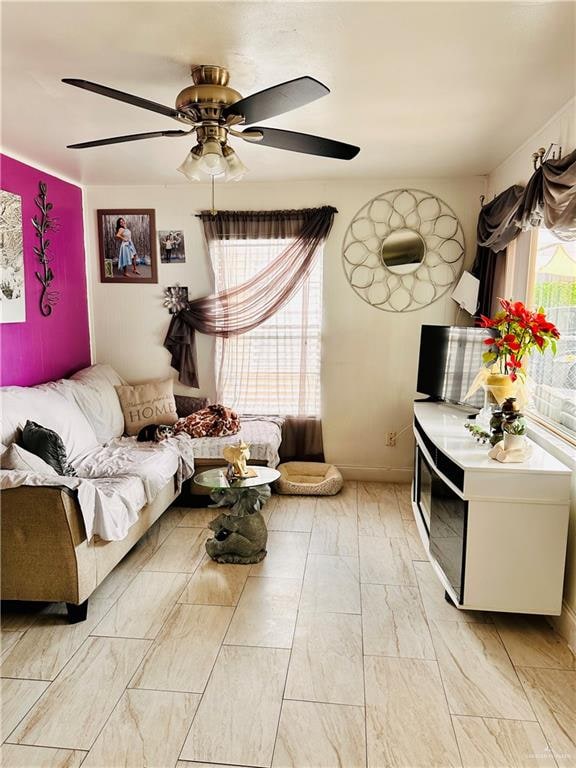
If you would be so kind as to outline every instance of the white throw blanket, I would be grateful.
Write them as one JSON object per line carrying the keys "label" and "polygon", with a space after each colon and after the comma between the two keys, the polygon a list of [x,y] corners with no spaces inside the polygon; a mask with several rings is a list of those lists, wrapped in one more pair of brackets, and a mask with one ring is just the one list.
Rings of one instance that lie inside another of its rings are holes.
{"label": "white throw blanket", "polygon": [[74,463],[74,467],[79,477],[92,479],[125,476],[137,476],[142,480],[146,495],[146,499],[149,504],[170,478],[176,474],[178,492],[184,480],[192,476],[194,469],[194,457],[192,439],[186,434],[181,434],[158,443],[140,442],[134,437],[125,437],[115,438],[105,445],[93,450]]}

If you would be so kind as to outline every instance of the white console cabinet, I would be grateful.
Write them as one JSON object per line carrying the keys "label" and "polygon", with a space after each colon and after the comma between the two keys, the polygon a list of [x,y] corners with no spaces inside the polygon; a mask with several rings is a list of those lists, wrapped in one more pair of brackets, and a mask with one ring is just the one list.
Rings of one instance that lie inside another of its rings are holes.
{"label": "white console cabinet", "polygon": [[469,409],[435,402],[417,402],[414,407],[415,469],[412,498],[416,522],[430,560],[450,599],[460,609],[560,615],[568,528],[571,470],[534,443],[530,457],[523,463],[500,463],[488,458],[489,445],[479,445],[464,427]]}

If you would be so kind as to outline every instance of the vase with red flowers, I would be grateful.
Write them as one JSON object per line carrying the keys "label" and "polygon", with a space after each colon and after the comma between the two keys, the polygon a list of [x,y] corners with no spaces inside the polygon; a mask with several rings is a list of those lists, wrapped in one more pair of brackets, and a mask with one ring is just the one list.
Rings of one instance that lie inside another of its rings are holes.
{"label": "vase with red flowers", "polygon": [[559,332],[555,325],[547,320],[544,309],[540,308],[535,311],[529,311],[521,301],[514,302],[504,299],[499,299],[501,308],[491,319],[482,315],[480,325],[486,329],[490,335],[483,341],[487,348],[482,357],[488,371],[485,379],[486,405],[501,404],[506,398],[518,393],[517,384],[525,381],[525,362],[532,352],[537,350],[542,354],[548,349],[556,354],[556,343],[560,336]]}

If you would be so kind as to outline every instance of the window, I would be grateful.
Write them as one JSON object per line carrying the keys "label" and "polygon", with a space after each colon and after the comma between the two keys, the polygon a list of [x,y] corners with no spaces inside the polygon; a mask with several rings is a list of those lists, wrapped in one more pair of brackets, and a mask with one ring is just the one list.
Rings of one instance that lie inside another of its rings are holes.
{"label": "window", "polygon": [[[218,400],[242,413],[311,416],[320,416],[320,379],[322,300],[322,253],[320,252],[310,275],[301,290],[280,310],[259,326],[248,333],[224,339],[218,338],[216,344],[216,375]],[[210,252],[214,268],[217,292],[245,282],[269,264],[285,248],[289,241],[267,239],[245,240],[214,240],[210,244]]]}
{"label": "window", "polygon": [[576,440],[576,241],[563,241],[545,228],[532,230],[530,241],[530,254],[528,274],[527,301],[530,307],[544,307],[548,319],[556,325],[560,333],[556,357],[547,350],[542,356],[536,352],[530,356],[528,373],[533,385],[533,400],[531,405],[538,417],[571,439]]}

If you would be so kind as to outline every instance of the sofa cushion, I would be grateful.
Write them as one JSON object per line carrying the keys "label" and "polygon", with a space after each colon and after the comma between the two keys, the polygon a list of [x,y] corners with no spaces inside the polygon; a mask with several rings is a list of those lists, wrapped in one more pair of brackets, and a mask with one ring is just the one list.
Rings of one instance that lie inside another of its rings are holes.
{"label": "sofa cushion", "polygon": [[176,423],[177,416],[173,390],[173,379],[167,379],[136,385],[123,385],[116,388],[124,416],[126,434],[130,436],[136,436],[141,429],[149,424],[162,424],[171,425]]}
{"label": "sofa cushion", "polygon": [[206,397],[192,397],[180,395],[174,395],[178,418],[184,418],[200,410],[204,409],[210,405],[210,399]]}
{"label": "sofa cushion", "polygon": [[92,427],[99,443],[104,444],[117,437],[121,436],[124,431],[124,417],[118,396],[115,387],[126,383],[110,365],[98,364],[81,370],[74,374],[68,382],[70,393]]}
{"label": "sofa cushion", "polygon": [[4,387],[0,392],[2,404],[2,415],[0,441],[7,445],[18,441],[20,434],[28,420],[33,421],[57,433],[63,441],[69,461],[74,462],[99,445],[94,430],[74,401],[68,399],[47,384],[34,387]]}
{"label": "sofa cushion", "polygon": [[24,471],[39,475],[57,475],[55,468],[35,454],[14,443],[3,451],[0,457],[0,467],[4,470],[15,470]]}
{"label": "sofa cushion", "polygon": [[75,476],[75,471],[68,461],[64,444],[62,440],[58,434],[52,430],[44,427],[32,421],[27,421],[22,432],[21,443],[24,449],[34,454],[52,467],[58,475],[69,476]]}

